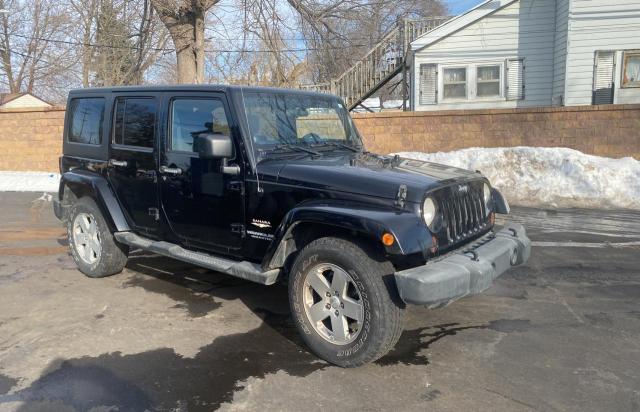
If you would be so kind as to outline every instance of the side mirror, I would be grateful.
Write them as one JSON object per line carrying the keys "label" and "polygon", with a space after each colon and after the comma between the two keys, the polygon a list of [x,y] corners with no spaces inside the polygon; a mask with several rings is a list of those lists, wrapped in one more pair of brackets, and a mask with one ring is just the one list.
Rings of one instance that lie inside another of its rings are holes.
{"label": "side mirror", "polygon": [[195,150],[199,155],[200,158],[205,159],[221,159],[232,158],[234,155],[234,146],[231,137],[223,134],[201,134],[196,138],[195,145]]}

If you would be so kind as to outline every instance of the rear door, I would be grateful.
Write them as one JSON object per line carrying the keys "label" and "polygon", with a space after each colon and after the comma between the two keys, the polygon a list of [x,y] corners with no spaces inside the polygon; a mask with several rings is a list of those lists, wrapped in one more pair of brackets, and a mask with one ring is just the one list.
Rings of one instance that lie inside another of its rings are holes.
{"label": "rear door", "polygon": [[[167,94],[165,98],[165,107],[168,114],[167,125],[167,138],[163,148],[159,170],[162,207],[173,233],[186,245],[234,255],[241,247],[244,234],[244,217],[243,162],[239,161],[239,150],[237,130],[234,126],[225,94],[212,92],[200,93],[185,92],[177,94]],[[228,164],[238,164],[242,170],[238,176],[222,173],[223,159],[200,159],[193,149],[194,138],[202,133],[217,133],[232,136],[234,140],[236,159],[228,159]]]}
{"label": "rear door", "polygon": [[157,160],[158,109],[160,103],[155,95],[118,96],[114,99],[109,163],[108,168],[108,177],[116,195],[135,231],[150,237],[156,237],[158,231],[159,205],[156,170]]}

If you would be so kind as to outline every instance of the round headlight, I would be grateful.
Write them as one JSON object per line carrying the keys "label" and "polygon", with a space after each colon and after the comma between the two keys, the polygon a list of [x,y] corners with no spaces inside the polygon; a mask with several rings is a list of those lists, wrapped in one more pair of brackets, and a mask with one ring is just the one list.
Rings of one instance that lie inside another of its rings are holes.
{"label": "round headlight", "polygon": [[483,188],[483,196],[485,204],[487,206],[491,198],[491,193],[490,188],[488,184],[484,183]]}
{"label": "round headlight", "polygon": [[484,183],[483,188],[483,199],[485,204],[485,208],[488,215],[489,212],[489,203],[491,199],[491,191],[489,185],[486,183]]}
{"label": "round headlight", "polygon": [[426,225],[429,226],[434,222],[436,215],[436,205],[432,198],[426,197],[423,203],[423,218]]}

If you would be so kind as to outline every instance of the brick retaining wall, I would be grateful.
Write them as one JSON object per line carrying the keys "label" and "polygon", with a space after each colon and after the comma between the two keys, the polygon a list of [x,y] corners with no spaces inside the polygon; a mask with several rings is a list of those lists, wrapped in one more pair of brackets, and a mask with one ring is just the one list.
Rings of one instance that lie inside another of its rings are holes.
{"label": "brick retaining wall", "polygon": [[421,151],[425,152],[448,151],[471,147],[500,147],[523,146],[553,147],[558,146],[573,148],[585,153],[616,158],[630,156],[640,159],[640,105],[615,105],[531,108],[424,112],[388,112],[352,115],[369,151],[388,153],[403,151]]}
{"label": "brick retaining wall", "polygon": [[62,136],[65,110],[61,107],[55,107],[44,109],[39,108],[19,109],[0,109],[0,170],[25,171],[58,171],[58,160],[62,150]]}
{"label": "brick retaining wall", "polygon": [[[572,107],[449,111],[431,112],[387,112],[371,114],[354,114],[353,116],[369,150],[381,153],[404,151],[447,151],[476,146],[496,147],[513,146],[561,146],[573,148],[586,153],[616,158],[630,155],[640,160],[640,105],[605,105]],[[64,108],[54,107],[45,109],[0,109],[0,170],[29,171],[58,171],[58,158],[61,153],[64,116]]]}

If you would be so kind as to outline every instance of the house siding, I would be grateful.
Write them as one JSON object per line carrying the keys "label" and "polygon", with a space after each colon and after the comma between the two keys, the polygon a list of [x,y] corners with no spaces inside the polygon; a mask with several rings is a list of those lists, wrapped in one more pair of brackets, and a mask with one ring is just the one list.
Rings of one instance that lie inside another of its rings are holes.
{"label": "house siding", "polygon": [[564,104],[565,96],[565,83],[566,59],[568,36],[568,20],[570,4],[570,0],[557,0],[556,3],[554,53],[552,105],[560,105]]}
{"label": "house siding", "polygon": [[614,103],[629,103],[640,102],[640,88],[630,89],[619,89],[622,69],[622,51],[630,49],[640,49],[640,8],[638,0],[616,0],[615,2],[602,0],[572,0],[568,18],[569,45],[567,57],[565,105],[588,105],[592,103],[593,76],[594,55],[596,50],[617,50],[616,57]]}
{"label": "house siding", "polygon": [[[498,100],[486,100],[443,103],[439,97],[439,104],[422,106],[417,104],[417,99],[413,99],[415,110],[471,109],[476,108],[503,108],[551,105],[555,82],[553,81],[555,66],[554,43],[558,40],[555,35],[556,7],[556,0],[521,0],[510,4],[492,13],[424,48],[415,52],[414,59],[414,67],[418,68],[420,64],[428,63],[447,64],[461,64],[479,62],[503,62],[509,58],[525,58],[525,99],[516,101]],[[418,70],[413,70],[413,96],[417,96],[418,80]]]}

